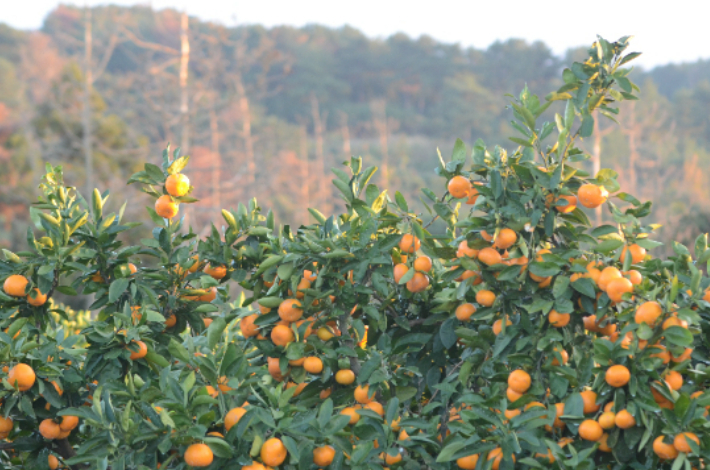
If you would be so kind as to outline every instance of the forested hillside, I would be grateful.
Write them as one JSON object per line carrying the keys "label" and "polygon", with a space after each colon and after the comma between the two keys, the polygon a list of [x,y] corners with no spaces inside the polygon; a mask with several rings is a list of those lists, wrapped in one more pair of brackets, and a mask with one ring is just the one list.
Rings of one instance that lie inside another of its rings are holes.
{"label": "forested hillside", "polygon": [[[273,209],[281,223],[307,223],[310,205],[328,214],[339,202],[323,176],[352,154],[381,166],[379,185],[415,198],[437,163],[436,149],[449,154],[457,136],[470,145],[484,135],[487,143],[515,147],[505,93],[517,94],[526,85],[541,98],[558,87],[562,64],[585,50],[569,50],[567,58],[555,56],[546,45],[513,39],[479,49],[439,43],[428,37],[413,39],[401,34],[376,41],[351,28],[331,29],[318,26],[265,28],[258,26],[232,28],[185,18],[173,10],[154,11],[146,7],[102,7],[91,10],[89,19],[83,9],[60,7],[48,17],[41,31],[21,32],[0,24],[0,190],[0,244],[14,248],[24,239],[27,226],[24,210],[43,170],[43,162],[62,163],[79,177],[72,185],[108,187],[128,202],[127,213],[144,213],[122,182],[135,171],[134,162],[153,156],[157,159],[164,144],[181,145],[193,159],[191,178],[199,179],[196,195],[201,201],[185,211],[192,225],[209,230],[210,221],[220,222],[219,207],[234,207],[256,193],[270,195],[258,201],[262,207]],[[600,155],[602,166],[618,168],[623,188],[656,204],[654,219],[664,223],[663,238],[690,238],[710,229],[707,206],[710,190],[703,172],[710,162],[710,61],[633,71],[634,81],[641,84],[643,101],[624,104],[620,126],[598,115],[601,140],[584,142],[584,149]]]}

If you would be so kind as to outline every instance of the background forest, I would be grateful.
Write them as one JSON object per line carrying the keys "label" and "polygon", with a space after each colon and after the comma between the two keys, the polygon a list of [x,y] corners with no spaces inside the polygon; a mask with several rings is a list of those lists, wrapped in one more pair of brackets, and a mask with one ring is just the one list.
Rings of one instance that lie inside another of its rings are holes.
{"label": "background forest", "polygon": [[[420,187],[442,184],[428,181],[437,162],[436,149],[448,155],[457,136],[470,145],[481,136],[492,136],[486,143],[517,147],[507,137],[513,135],[505,93],[517,94],[526,85],[541,97],[560,86],[562,64],[586,58],[586,48],[572,49],[563,57],[555,56],[545,44],[511,39],[480,50],[397,34],[384,40],[369,39],[353,28],[229,27],[200,21],[173,10],[154,11],[147,7],[99,7],[88,10],[60,6],[48,16],[41,31],[24,32],[0,25],[0,246],[15,249],[23,244],[30,219],[26,212],[46,163],[63,164],[73,186],[106,188],[129,202],[126,211],[132,220],[147,216],[142,207],[150,202],[124,183],[142,159],[158,158],[165,144],[180,145],[192,158],[190,176],[199,202],[183,210],[191,225],[209,232],[210,222],[221,223],[220,208],[235,206],[258,193],[260,206],[273,209],[280,223],[308,223],[308,206],[326,213],[338,209],[339,200],[332,190],[330,169],[354,154],[380,167],[378,184],[416,200]],[[634,71],[632,79],[641,85],[641,102],[624,102],[620,127],[600,115],[598,134],[582,144],[604,167],[616,168],[625,191],[654,202],[654,220],[664,224],[660,238],[687,242],[710,230],[709,187],[703,174],[710,160],[710,60]]]}

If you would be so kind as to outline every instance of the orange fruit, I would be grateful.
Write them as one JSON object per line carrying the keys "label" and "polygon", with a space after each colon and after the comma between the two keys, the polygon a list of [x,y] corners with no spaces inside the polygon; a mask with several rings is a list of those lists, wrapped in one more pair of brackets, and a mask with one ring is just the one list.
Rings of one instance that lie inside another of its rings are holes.
{"label": "orange fruit", "polygon": [[240,320],[240,328],[242,332],[243,336],[247,338],[255,336],[258,334],[258,326],[253,322],[258,318],[257,314],[253,314],[245,317]]}
{"label": "orange fruit", "polygon": [[645,323],[652,327],[655,326],[658,319],[662,314],[662,308],[657,302],[653,301],[649,301],[642,304],[637,308],[634,319],[636,323]]}
{"label": "orange fruit", "polygon": [[412,254],[420,249],[420,240],[416,236],[409,234],[404,234],[399,242],[399,246],[400,250],[404,253]]}
{"label": "orange fruit", "polygon": [[675,449],[681,452],[687,453],[693,451],[688,443],[688,440],[693,440],[699,447],[700,443],[699,437],[693,433],[688,432],[684,432],[677,435],[674,439],[674,444]]}
{"label": "orange fruit", "polygon": [[336,382],[342,385],[349,385],[355,382],[355,375],[353,371],[349,369],[344,369],[338,371],[335,376]]}
{"label": "orange fruit", "polygon": [[40,423],[39,427],[39,431],[42,436],[47,439],[53,440],[58,438],[62,431],[60,428],[58,423],[51,419],[45,419]]}
{"label": "orange fruit", "polygon": [[279,381],[283,381],[283,376],[280,369],[280,362],[279,358],[267,357],[268,367],[268,372],[275,380]]}
{"label": "orange fruit", "polygon": [[457,175],[452,178],[447,184],[447,188],[452,197],[456,199],[460,199],[468,196],[472,189],[472,184],[469,179],[461,175]]}
{"label": "orange fruit", "polygon": [[360,385],[356,387],[354,393],[354,397],[357,402],[361,404],[367,404],[373,401],[369,394],[369,385]]}
{"label": "orange fruit", "polygon": [[134,350],[131,348],[130,360],[135,360],[143,358],[147,355],[148,351],[147,346],[143,341],[132,341],[138,346],[138,350]]}
{"label": "orange fruit", "polygon": [[621,273],[616,267],[609,266],[602,270],[597,283],[599,288],[603,291],[606,291],[609,284],[612,280],[623,277]]}
{"label": "orange fruit", "polygon": [[[493,449],[489,452],[487,457],[487,461],[493,460],[492,467],[491,465],[492,470],[499,470],[500,464],[503,458],[502,448],[498,447]],[[512,455],[513,462],[515,462],[515,455]]]}
{"label": "orange fruit", "polygon": [[606,371],[605,378],[606,382],[613,387],[619,388],[625,386],[629,381],[631,376],[630,372],[626,366],[620,365],[613,365]]}
{"label": "orange fruit", "polygon": [[254,461],[253,460],[251,465],[246,465],[241,467],[241,470],[267,470],[265,466],[262,464],[258,462]]}
{"label": "orange fruit", "polygon": [[396,283],[399,283],[400,279],[407,273],[409,269],[407,265],[402,263],[398,263],[394,267],[393,277]]}
{"label": "orange fruit", "polygon": [[225,265],[212,266],[208,263],[203,270],[204,273],[212,277],[217,280],[222,280],[227,274],[227,269]]}
{"label": "orange fruit", "polygon": [[402,456],[399,452],[394,456],[390,455],[390,454],[385,452],[383,457],[381,454],[381,458],[384,457],[385,463],[388,465],[393,465],[398,463],[402,460]]}
{"label": "orange fruit", "polygon": [[230,410],[225,417],[224,424],[226,431],[228,431],[235,425],[236,425],[243,416],[247,411],[244,407],[238,407]]}
{"label": "orange fruit", "polygon": [[502,263],[502,258],[500,254],[499,254],[497,250],[491,247],[486,247],[479,251],[478,255],[478,259],[484,264],[489,266]]}
{"label": "orange fruit", "polygon": [[456,463],[458,467],[464,470],[475,470],[477,463],[479,459],[479,454],[474,454],[468,456],[462,457],[456,460]]}
{"label": "orange fruit", "polygon": [[467,279],[471,278],[474,280],[470,283],[473,285],[477,285],[483,282],[479,272],[468,270],[466,270],[460,277],[456,279],[456,281],[461,282],[465,281]]}
{"label": "orange fruit", "polygon": [[23,363],[19,363],[10,369],[8,373],[7,380],[13,387],[17,385],[19,391],[27,391],[32,388],[36,379],[36,375],[32,367]]}
{"label": "orange fruit", "polygon": [[469,247],[467,240],[464,240],[459,243],[456,256],[459,258],[466,257],[475,258],[478,256],[479,250],[474,249]]}
{"label": "orange fruit", "polygon": [[497,248],[505,250],[509,248],[514,245],[517,240],[517,236],[516,232],[511,229],[507,228],[503,228],[499,233],[494,243]]}
{"label": "orange fruit", "polygon": [[371,402],[364,405],[363,407],[364,409],[368,409],[380,415],[380,416],[384,416],[384,407],[379,403],[375,401],[371,401]]}
{"label": "orange fruit", "polygon": [[633,285],[639,285],[643,282],[643,278],[640,272],[636,270],[630,270],[623,273],[625,277],[626,277],[630,280]]}
{"label": "orange fruit", "polygon": [[540,402],[535,401],[535,402],[528,403],[525,407],[524,410],[527,411],[532,408],[536,407],[540,407],[545,408],[544,404],[543,404]]}
{"label": "orange fruit", "polygon": [[515,402],[523,396],[523,393],[520,393],[508,387],[506,391],[506,395],[507,399],[511,402]]}
{"label": "orange fruit", "polygon": [[192,444],[186,449],[184,456],[184,460],[186,464],[195,467],[207,467],[212,463],[214,455],[211,449],[205,443],[198,443]]}
{"label": "orange fruit", "polygon": [[660,351],[662,352],[655,353],[650,355],[650,357],[656,358],[660,358],[663,362],[663,364],[668,364],[671,360],[671,355],[666,349],[664,345],[658,344],[656,344],[651,347],[662,350]]}
{"label": "orange fruit", "polygon": [[425,272],[430,272],[432,268],[432,261],[430,257],[426,256],[419,256],[414,262],[413,266],[416,271]]}
{"label": "orange fruit", "polygon": [[580,437],[585,440],[595,442],[600,440],[603,434],[603,430],[601,425],[596,421],[589,419],[582,421],[579,427],[578,432]]}
{"label": "orange fruit", "polygon": [[34,293],[34,297],[32,296],[33,294],[31,293],[27,295],[27,302],[31,305],[37,307],[44,305],[46,302],[48,297],[47,294],[42,294],[38,288],[33,289]]}
{"label": "orange fruit", "polygon": [[48,457],[48,465],[50,469],[51,470],[56,470],[59,466],[59,461],[56,456],[55,456],[51,454]]}
{"label": "orange fruit", "polygon": [[517,409],[513,410],[505,410],[504,415],[507,419],[512,419],[512,418],[520,415],[521,414],[521,410],[520,409]]}
{"label": "orange fruit", "polygon": [[279,324],[274,327],[271,332],[270,336],[273,343],[278,346],[285,346],[290,342],[294,341],[295,337],[293,330],[289,327],[284,325]]}
{"label": "orange fruit", "polygon": [[[492,330],[496,336],[500,334],[502,331],[503,327],[502,322],[503,324],[503,319],[498,319],[493,323]],[[512,323],[506,315],[506,326],[508,326],[512,325]]]}
{"label": "orange fruit", "polygon": [[608,284],[606,291],[608,296],[613,302],[618,303],[622,301],[622,297],[625,293],[629,293],[633,292],[633,283],[628,279],[624,277],[612,279]]}
{"label": "orange fruit", "polygon": [[474,186],[481,186],[484,184],[480,182],[474,182],[468,198],[466,202],[466,204],[471,205],[475,204],[475,203],[479,196],[479,192],[477,188]]}
{"label": "orange fruit", "polygon": [[206,294],[199,296],[197,300],[205,302],[209,302],[213,301],[216,297],[217,293],[217,288],[215,287],[211,287]]}
{"label": "orange fruit", "polygon": [[280,318],[285,321],[292,322],[299,320],[303,314],[303,310],[300,302],[296,299],[287,299],[280,304],[278,308],[278,313]]}
{"label": "orange fruit", "polygon": [[552,309],[548,315],[548,321],[552,326],[557,328],[561,328],[568,325],[570,321],[571,316],[567,313],[560,313],[553,309]]}
{"label": "orange fruit", "polygon": [[[567,363],[569,359],[569,355],[566,350],[562,349],[563,350],[558,350],[557,346],[556,348],[555,346],[554,351],[559,352],[560,355],[562,359],[562,365],[567,364]],[[555,366],[559,366],[560,364],[557,358],[553,356],[552,365]]]}
{"label": "orange fruit", "polygon": [[608,445],[608,437],[609,437],[608,433],[604,433],[598,442],[599,442],[599,446],[598,448],[601,452],[605,452],[608,453],[612,452],[612,448]]}
{"label": "orange fruit", "polygon": [[679,363],[687,360],[691,357],[693,350],[692,348],[686,348],[684,352],[680,355],[676,356],[671,353],[670,356],[671,356],[671,360],[675,363]]}
{"label": "orange fruit", "polygon": [[26,287],[29,282],[28,279],[21,275],[13,274],[8,277],[4,282],[3,287],[4,292],[10,296],[19,297],[25,297],[25,293]]}
{"label": "orange fruit", "polygon": [[602,429],[607,430],[611,429],[615,427],[615,413],[610,411],[606,411],[597,419]]}
{"label": "orange fruit", "polygon": [[476,293],[476,301],[481,305],[485,307],[489,307],[493,305],[497,296],[492,291],[486,290],[481,290]]}
{"label": "orange fruit", "polygon": [[62,420],[59,424],[61,431],[71,431],[77,427],[79,422],[79,417],[70,415],[66,415],[62,416]]}
{"label": "orange fruit", "polygon": [[[577,206],[577,199],[575,196],[567,195],[560,195],[555,201],[555,209],[562,213],[569,213],[575,210]],[[558,204],[561,200],[567,201],[566,205]]]}
{"label": "orange fruit", "polygon": [[323,363],[321,359],[317,357],[309,357],[305,359],[303,367],[306,371],[312,374],[318,374],[322,372],[323,368]]}
{"label": "orange fruit", "polygon": [[5,418],[5,417],[0,416],[0,434],[7,434],[11,432],[14,427],[14,423],[12,418],[10,417]]}
{"label": "orange fruit", "polygon": [[179,208],[177,203],[173,202],[172,198],[168,195],[161,195],[156,201],[155,206],[155,210],[158,216],[165,218],[170,219],[174,217],[178,214]]}
{"label": "orange fruit", "polygon": [[260,456],[263,463],[268,466],[273,467],[277,467],[283,463],[287,456],[287,450],[282,441],[278,438],[272,437],[265,442],[261,447]]}
{"label": "orange fruit", "polygon": [[619,428],[624,429],[628,429],[636,425],[636,421],[635,419],[628,410],[625,409],[618,412],[615,417],[615,425]]}
{"label": "orange fruit", "polygon": [[420,272],[416,272],[412,278],[406,283],[406,287],[410,292],[415,293],[422,292],[428,287],[430,282],[428,277],[424,274]]}
{"label": "orange fruit", "polygon": [[683,385],[683,376],[679,372],[672,370],[665,375],[664,380],[668,384],[671,389],[676,391],[681,389]]}
{"label": "orange fruit", "polygon": [[587,390],[580,393],[583,401],[583,412],[586,414],[595,413],[599,410],[600,406],[596,404],[597,396],[595,392]]}
{"label": "orange fruit", "polygon": [[481,237],[486,241],[491,242],[493,239],[493,235],[489,234],[486,230],[482,230],[480,233]]}
{"label": "orange fruit", "polygon": [[560,419],[563,414],[564,416],[564,403],[556,403],[555,406],[556,412],[556,416],[554,421],[553,424],[554,427],[560,429],[565,427],[566,426],[564,422]]}
{"label": "orange fruit", "polygon": [[668,444],[664,442],[665,436],[661,435],[654,440],[653,445],[653,450],[656,455],[662,460],[673,460],[677,457],[679,453],[673,444]]}
{"label": "orange fruit", "polygon": [[325,467],[329,465],[333,462],[336,452],[334,448],[328,444],[324,446],[318,447],[313,450],[313,461],[317,466],[321,467]]}
{"label": "orange fruit", "polygon": [[182,174],[177,173],[169,176],[166,180],[165,184],[166,190],[171,196],[176,197],[181,197],[187,194],[189,190],[190,186],[189,178]]}
{"label": "orange fruit", "polygon": [[646,249],[636,244],[632,244],[623,248],[620,258],[620,262],[624,263],[626,256],[627,252],[631,254],[632,264],[637,264],[643,261],[646,255]]}
{"label": "orange fruit", "polygon": [[679,326],[679,327],[687,329],[688,328],[688,324],[684,321],[675,316],[670,316],[672,317],[669,317],[664,321],[662,325],[662,329],[665,330],[671,327],[672,326]]}
{"label": "orange fruit", "polygon": [[516,370],[511,372],[508,378],[508,384],[509,388],[516,392],[523,394],[530,388],[531,384],[531,379],[530,375],[526,372],[522,370]]}
{"label": "orange fruit", "polygon": [[455,315],[458,320],[466,322],[470,321],[470,317],[475,313],[476,309],[474,305],[470,303],[465,303],[458,306],[455,311]]}
{"label": "orange fruit", "polygon": [[356,424],[360,419],[360,415],[359,415],[354,407],[346,407],[339,413],[341,414],[349,416],[350,418],[349,424],[352,425]]}
{"label": "orange fruit", "polygon": [[581,185],[578,191],[577,196],[580,204],[587,208],[596,208],[603,204],[608,199],[608,191],[603,187],[588,183]]}

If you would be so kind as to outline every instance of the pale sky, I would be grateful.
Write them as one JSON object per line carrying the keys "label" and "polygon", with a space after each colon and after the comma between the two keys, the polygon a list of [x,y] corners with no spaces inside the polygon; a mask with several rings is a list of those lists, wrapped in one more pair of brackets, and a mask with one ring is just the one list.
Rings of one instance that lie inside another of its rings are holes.
{"label": "pale sky", "polygon": [[[284,25],[300,26],[312,23],[335,27],[347,24],[361,30],[368,36],[383,38],[397,32],[403,32],[414,38],[425,34],[444,42],[484,48],[496,40],[517,37],[530,41],[542,40],[558,55],[570,47],[591,44],[598,34],[611,41],[625,35],[635,36],[630,48],[645,54],[634,62],[647,67],[674,62],[686,62],[710,57],[710,43],[707,39],[707,20],[710,9],[710,0],[675,0],[671,2],[656,0],[536,0],[441,0],[424,2],[415,0],[160,0],[145,1],[117,0],[110,2],[98,0],[66,0],[62,3],[82,6],[111,3],[123,5],[142,4],[159,9],[169,7],[184,9],[192,16],[229,25],[243,24]],[[55,0],[28,0],[18,3],[11,0],[0,0],[0,21],[22,29],[40,28],[44,18],[59,2]]]}

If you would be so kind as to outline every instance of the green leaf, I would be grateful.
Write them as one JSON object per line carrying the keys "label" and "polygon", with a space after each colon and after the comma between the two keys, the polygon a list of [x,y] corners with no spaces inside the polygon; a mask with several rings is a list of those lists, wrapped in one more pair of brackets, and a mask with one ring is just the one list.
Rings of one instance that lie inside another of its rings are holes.
{"label": "green leaf", "polygon": [[461,162],[465,161],[466,157],[466,148],[464,143],[460,138],[456,140],[452,154],[452,160],[457,161],[461,161]]}
{"label": "green leaf", "polygon": [[215,317],[207,329],[208,347],[212,350],[220,340],[225,329],[227,325],[226,320],[222,317]]}
{"label": "green leaf", "polygon": [[693,336],[691,332],[687,329],[679,326],[672,326],[664,330],[664,334],[667,340],[672,344],[683,347],[687,347],[693,344]]}
{"label": "green leaf", "polygon": [[398,191],[396,191],[395,194],[395,199],[398,206],[403,212],[408,213],[409,211],[408,205],[405,199],[402,194]]}
{"label": "green leaf", "polygon": [[115,302],[126,290],[130,281],[126,278],[122,278],[116,280],[112,282],[109,288],[109,300],[108,298],[109,303]]}
{"label": "green leaf", "polygon": [[606,254],[619,248],[624,245],[624,241],[615,239],[609,239],[603,241],[596,246],[594,250],[600,253]]}

